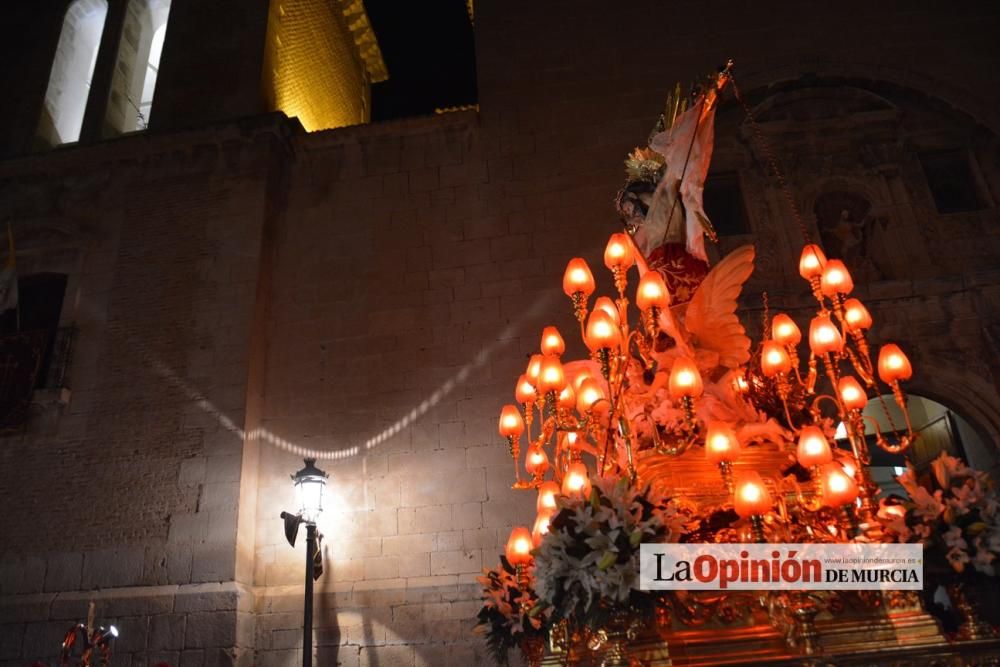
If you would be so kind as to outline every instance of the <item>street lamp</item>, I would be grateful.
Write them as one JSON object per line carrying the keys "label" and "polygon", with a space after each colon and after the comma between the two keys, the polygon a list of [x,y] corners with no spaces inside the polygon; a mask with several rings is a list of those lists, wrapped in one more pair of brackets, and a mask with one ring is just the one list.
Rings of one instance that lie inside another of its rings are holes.
{"label": "street lamp", "polygon": [[303,667],[312,667],[313,583],[322,573],[322,561],[318,546],[323,536],[317,531],[316,522],[323,508],[323,497],[328,473],[315,466],[316,460],[312,458],[306,458],[304,467],[291,477],[295,486],[299,513],[293,515],[282,511],[281,516],[285,524],[285,535],[290,545],[294,548],[299,526],[303,522],[306,526],[306,561],[303,628]]}

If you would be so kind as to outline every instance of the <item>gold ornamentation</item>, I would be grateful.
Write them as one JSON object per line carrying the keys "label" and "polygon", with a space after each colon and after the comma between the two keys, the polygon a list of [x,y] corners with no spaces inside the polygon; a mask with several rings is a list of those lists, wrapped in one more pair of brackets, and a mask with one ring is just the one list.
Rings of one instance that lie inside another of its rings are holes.
{"label": "gold ornamentation", "polygon": [[983,620],[978,605],[978,593],[967,581],[959,581],[948,586],[947,591],[954,608],[963,619],[958,631],[958,638],[963,641],[969,641],[994,638],[998,636],[990,625]]}

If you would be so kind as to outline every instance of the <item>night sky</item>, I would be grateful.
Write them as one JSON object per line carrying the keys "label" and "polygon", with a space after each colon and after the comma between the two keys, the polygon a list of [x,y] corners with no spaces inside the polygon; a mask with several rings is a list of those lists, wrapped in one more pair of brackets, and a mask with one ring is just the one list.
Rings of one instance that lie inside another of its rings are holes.
{"label": "night sky", "polygon": [[372,121],[378,121],[432,114],[434,109],[477,103],[473,31],[468,14],[465,0],[432,0],[428,2],[401,2],[397,0],[366,0],[365,7],[379,43],[389,74],[388,81],[372,85]]}

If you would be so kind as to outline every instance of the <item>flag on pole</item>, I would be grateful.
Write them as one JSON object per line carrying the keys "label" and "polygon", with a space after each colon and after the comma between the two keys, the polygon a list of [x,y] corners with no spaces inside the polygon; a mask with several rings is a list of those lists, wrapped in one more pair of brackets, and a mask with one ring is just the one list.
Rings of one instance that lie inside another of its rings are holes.
{"label": "flag on pole", "polygon": [[14,238],[9,220],[7,224],[8,248],[8,255],[2,271],[0,271],[0,313],[17,308],[18,302],[18,288],[16,268]]}
{"label": "flag on pole", "polygon": [[648,259],[663,244],[684,239],[686,253],[708,264],[704,241],[706,235],[716,241],[716,233],[703,208],[703,190],[713,152],[715,111],[720,94],[731,78],[732,59],[716,75],[714,84],[698,96],[690,108],[685,109],[675,102],[681,97],[679,88],[674,102],[666,112],[664,126],[670,128],[656,133],[649,141],[649,148],[663,157],[665,164],[664,172],[653,194],[644,220],[636,234],[636,241]]}
{"label": "flag on pole", "polygon": [[[704,241],[705,232],[712,229],[703,208],[702,193],[713,150],[715,105],[703,95],[692,107],[678,116],[672,128],[655,136],[649,146],[664,156],[667,165],[665,175],[658,185],[654,203],[665,209],[660,216],[655,216],[653,210],[649,212],[660,224],[646,232],[650,236],[657,234],[662,238],[671,222],[668,217],[675,219],[682,214],[685,219],[686,252],[697,258],[707,262]],[[683,214],[676,205],[677,196],[683,205]],[[655,243],[659,240],[649,239]]]}

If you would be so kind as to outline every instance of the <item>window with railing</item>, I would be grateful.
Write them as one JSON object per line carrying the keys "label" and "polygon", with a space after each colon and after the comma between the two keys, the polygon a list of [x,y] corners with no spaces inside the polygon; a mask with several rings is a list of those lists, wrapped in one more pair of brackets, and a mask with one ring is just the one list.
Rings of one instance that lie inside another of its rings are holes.
{"label": "window with railing", "polygon": [[60,391],[66,388],[66,373],[72,352],[73,328],[59,326],[67,280],[66,274],[42,273],[19,277],[17,306],[0,314],[0,430],[19,429],[26,421],[34,393],[39,389]]}

